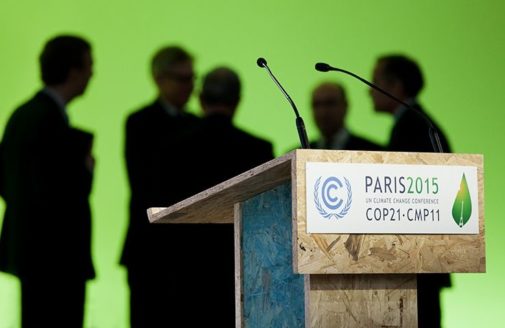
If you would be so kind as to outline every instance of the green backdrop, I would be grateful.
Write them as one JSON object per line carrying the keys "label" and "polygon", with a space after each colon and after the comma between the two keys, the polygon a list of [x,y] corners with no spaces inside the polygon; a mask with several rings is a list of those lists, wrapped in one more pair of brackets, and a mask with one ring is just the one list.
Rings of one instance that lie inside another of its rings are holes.
{"label": "green backdrop", "polygon": [[[351,104],[348,125],[354,131],[382,143],[386,142],[392,119],[373,112],[367,88],[351,77],[315,72],[314,62],[325,61],[370,78],[375,57],[388,52],[401,52],[411,55],[422,64],[428,84],[421,97],[423,104],[445,129],[456,152],[485,154],[485,198],[487,274],[453,274],[453,289],[442,292],[445,327],[498,327],[503,325],[498,319],[504,303],[505,287],[502,281],[505,271],[502,251],[505,247],[499,197],[505,180],[501,171],[505,166],[503,151],[505,115],[500,106],[505,103],[502,80],[505,75],[503,33],[505,29],[505,2],[494,0],[355,1],[231,0],[198,1],[68,0],[1,0],[0,5],[0,126],[1,131],[15,107],[32,95],[40,87],[37,57],[48,38],[60,33],[77,33],[91,40],[94,48],[95,75],[86,94],[70,105],[71,123],[94,132],[96,137],[94,152],[97,162],[92,198],[93,216],[93,252],[98,278],[88,284],[85,327],[126,327],[128,320],[128,294],[125,271],[117,265],[127,226],[127,204],[129,195],[123,158],[124,124],[127,115],[155,96],[154,86],[149,77],[148,63],[154,51],[161,46],[174,43],[182,45],[194,54],[199,77],[216,65],[229,65],[240,73],[244,86],[243,100],[236,119],[238,125],[273,142],[277,156],[296,146],[298,142],[291,108],[266,74],[255,65],[257,56],[264,56],[296,103],[305,119],[309,136],[317,136],[310,113],[309,94],[312,87],[321,80],[335,78],[343,82],[347,88]],[[19,286],[17,280],[0,273],[0,328],[19,326]],[[192,111],[199,112],[198,104],[193,98],[190,105]]]}

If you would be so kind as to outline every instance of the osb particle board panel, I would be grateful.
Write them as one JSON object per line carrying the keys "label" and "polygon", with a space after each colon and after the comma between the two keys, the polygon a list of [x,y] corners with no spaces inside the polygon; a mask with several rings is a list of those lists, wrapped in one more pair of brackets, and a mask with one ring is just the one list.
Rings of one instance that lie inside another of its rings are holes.
{"label": "osb particle board panel", "polygon": [[236,242],[235,255],[236,263],[236,302],[241,304],[237,312],[238,327],[303,327],[305,320],[305,309],[308,280],[308,275],[301,275],[293,273],[292,266],[292,228],[291,183],[287,182],[253,198],[236,205],[235,231]]}
{"label": "osb particle board panel", "polygon": [[[407,153],[310,150],[297,150],[293,164],[293,207],[294,218],[297,229],[293,232],[296,242],[293,246],[295,272],[306,274],[313,273],[415,273],[456,272],[485,272],[484,215],[483,188],[483,159],[481,155],[464,154]],[[306,234],[305,171],[305,165],[307,161],[314,162],[409,164],[452,165],[477,166],[479,197],[479,235],[389,235],[355,234]]]}
{"label": "osb particle board panel", "polygon": [[417,327],[417,307],[416,274],[397,274],[385,275],[381,274],[375,275],[371,274],[359,275],[348,274],[337,275],[329,274],[327,275],[310,275],[310,303],[309,307],[310,317],[309,327],[320,328],[340,327],[344,328],[359,327]]}
{"label": "osb particle board panel", "polygon": [[291,160],[294,155],[294,151],[281,157],[272,160],[221,183],[213,187],[195,195],[169,207],[163,208],[151,208],[147,210],[149,219],[151,223],[233,223],[234,217],[234,204],[248,199],[260,193],[273,188],[282,183],[290,180],[291,176]]}

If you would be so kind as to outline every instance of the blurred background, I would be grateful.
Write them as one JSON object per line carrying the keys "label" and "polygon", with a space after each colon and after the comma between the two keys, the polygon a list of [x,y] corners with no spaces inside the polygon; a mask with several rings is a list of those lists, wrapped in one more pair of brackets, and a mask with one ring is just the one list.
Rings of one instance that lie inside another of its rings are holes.
{"label": "blurred background", "polygon": [[[237,70],[243,81],[243,99],[235,120],[239,126],[274,143],[276,155],[281,155],[299,144],[291,108],[263,69],[256,67],[256,58],[263,56],[295,102],[305,120],[309,137],[317,135],[310,111],[310,91],[319,81],[333,79],[341,81],[347,89],[350,102],[348,124],[352,130],[380,143],[386,143],[392,123],[391,117],[374,113],[367,87],[348,76],[315,72],[314,63],[321,61],[350,70],[370,80],[375,58],[385,53],[400,52],[416,59],[424,71],[427,84],[420,98],[422,104],[444,129],[456,153],[483,153],[485,164],[485,199],[487,274],[453,274],[453,288],[442,293],[443,321],[445,327],[499,327],[505,292],[505,262],[503,258],[505,221],[500,221],[500,197],[505,181],[502,171],[505,166],[505,121],[503,81],[505,74],[505,43],[502,35],[505,31],[505,2],[493,0],[356,1],[232,0],[195,1],[71,0],[1,0],[0,8],[0,132],[15,108],[34,94],[41,87],[37,60],[43,45],[49,38],[61,33],[79,34],[92,42],[95,74],[85,95],[70,104],[69,112],[72,124],[95,133],[94,155],[97,161],[91,202],[93,211],[93,254],[98,278],[88,284],[85,327],[128,327],[128,293],[125,270],[118,265],[127,225],[127,205],[129,194],[123,155],[125,118],[129,113],[155,98],[155,89],[149,73],[150,60],[156,49],[168,44],[179,44],[195,55],[198,76],[218,65],[227,65]],[[19,284],[13,277],[0,273],[0,328],[19,327]],[[190,103],[190,111],[200,113],[195,96]]]}

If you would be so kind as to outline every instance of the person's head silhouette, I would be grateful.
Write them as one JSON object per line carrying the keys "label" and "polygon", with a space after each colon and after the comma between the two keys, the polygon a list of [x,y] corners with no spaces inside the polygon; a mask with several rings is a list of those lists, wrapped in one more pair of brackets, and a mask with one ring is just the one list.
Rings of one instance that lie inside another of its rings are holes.
{"label": "person's head silhouette", "polygon": [[324,82],[315,87],[312,93],[312,111],[314,120],[321,134],[324,139],[329,139],[345,126],[345,118],[348,106],[348,102],[344,88],[340,84],[333,82]]}
{"label": "person's head silhouette", "polygon": [[91,45],[87,41],[80,37],[68,35],[62,35],[50,39],[46,44],[39,58],[42,82],[47,86],[58,92],[66,104],[76,97],[82,95],[85,91],[92,75],[92,67],[93,65],[91,53]]}
{"label": "person's head silhouette", "polygon": [[200,98],[201,105],[205,115],[222,114],[232,117],[234,114],[240,100],[241,83],[238,74],[231,69],[226,67],[219,67],[212,70],[204,77]]}
{"label": "person's head silhouette", "polygon": [[[376,63],[373,74],[373,81],[376,85],[403,101],[408,101],[417,97],[424,85],[424,79],[419,65],[413,60],[403,55],[394,55],[381,56]],[[375,110],[381,112],[394,113],[399,106],[398,102],[383,94],[374,89],[370,89],[370,93],[373,101]]]}
{"label": "person's head silhouette", "polygon": [[193,92],[195,75],[193,68],[193,57],[185,50],[178,46],[167,46],[157,51],[152,60],[151,65],[151,73],[158,89],[159,97],[164,101],[175,107],[179,111],[183,111],[185,106]]}

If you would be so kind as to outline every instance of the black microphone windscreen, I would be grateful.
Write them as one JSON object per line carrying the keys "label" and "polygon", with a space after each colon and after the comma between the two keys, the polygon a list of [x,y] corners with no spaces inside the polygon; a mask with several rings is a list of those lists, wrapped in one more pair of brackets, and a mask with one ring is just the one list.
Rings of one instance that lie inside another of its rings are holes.
{"label": "black microphone windscreen", "polygon": [[318,71],[323,72],[327,72],[331,70],[331,66],[325,63],[316,63],[315,68]]}
{"label": "black microphone windscreen", "polygon": [[257,65],[262,68],[264,68],[265,67],[267,63],[265,59],[261,57],[260,56],[257,60]]}

